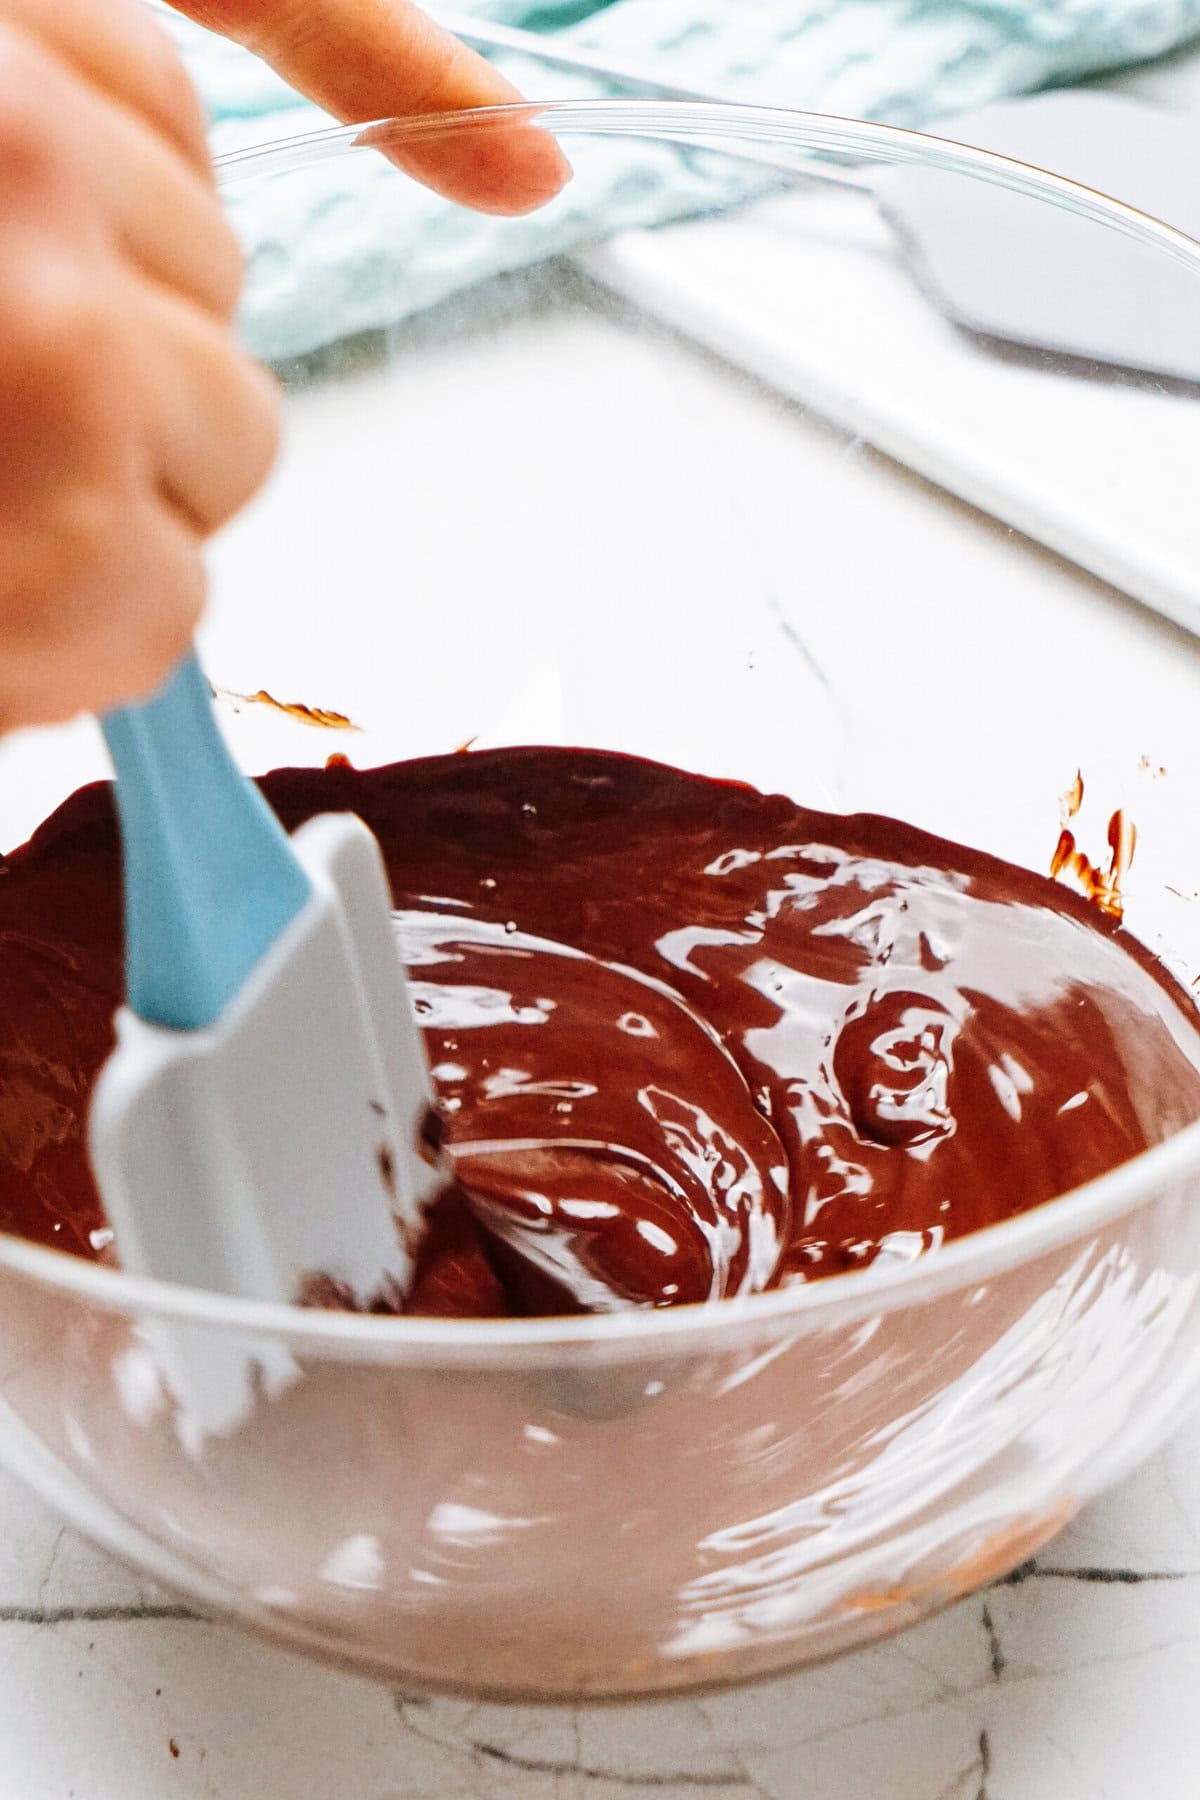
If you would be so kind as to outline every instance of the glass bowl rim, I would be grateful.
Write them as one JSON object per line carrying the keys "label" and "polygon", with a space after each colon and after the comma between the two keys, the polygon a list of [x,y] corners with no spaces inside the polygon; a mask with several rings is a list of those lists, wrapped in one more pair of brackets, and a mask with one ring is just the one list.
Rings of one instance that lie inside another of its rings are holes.
{"label": "glass bowl rim", "polygon": [[[1153,1201],[1162,1189],[1200,1171],[1199,1120],[1113,1170],[1009,1220],[985,1227],[910,1262],[867,1269],[749,1296],[678,1307],[538,1318],[454,1319],[420,1316],[381,1317],[246,1300],[127,1273],[0,1231],[0,1271],[107,1313],[172,1320],[286,1341],[290,1347],[337,1360],[417,1363],[431,1367],[512,1366],[611,1347],[640,1357],[669,1347],[726,1348],[748,1335],[806,1333],[934,1299],[950,1291],[979,1284],[1047,1254]],[[380,147],[380,140],[412,142],[515,123],[547,124],[556,136],[627,136],[724,148],[766,143],[798,153],[920,164],[979,178],[1098,220],[1200,271],[1200,242],[1130,205],[1032,165],[932,134],[818,113],[748,105],[672,100],[573,100],[509,105],[327,128],[238,148],[214,159],[219,187]],[[794,173],[820,174],[820,166],[796,161]]]}
{"label": "glass bowl rim", "polygon": [[[937,134],[832,114],[730,102],[669,99],[574,99],[508,104],[331,126],[232,149],[213,158],[218,188],[227,188],[246,178],[286,172],[343,155],[379,150],[384,144],[413,144],[517,124],[542,125],[557,137],[622,136],[661,142],[679,142],[763,161],[784,173],[833,176],[833,166],[820,157],[922,165],[981,179],[1048,202],[1153,245],[1200,273],[1200,241],[1129,203],[1030,163]],[[776,147],[778,159],[753,155],[751,145]]]}

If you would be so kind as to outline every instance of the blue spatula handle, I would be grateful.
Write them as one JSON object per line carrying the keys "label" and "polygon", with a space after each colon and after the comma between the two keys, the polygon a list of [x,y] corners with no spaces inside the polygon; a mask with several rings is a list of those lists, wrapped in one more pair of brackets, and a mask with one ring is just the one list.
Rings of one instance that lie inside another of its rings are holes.
{"label": "blue spatula handle", "polygon": [[236,767],[218,727],[207,682],[194,656],[188,656],[158,695],[143,705],[116,711],[101,722],[118,777],[116,789],[124,852],[127,999],[131,1009],[148,1022],[191,1031],[214,1023],[263,956],[305,904],[312,890],[282,827],[255,786]]}

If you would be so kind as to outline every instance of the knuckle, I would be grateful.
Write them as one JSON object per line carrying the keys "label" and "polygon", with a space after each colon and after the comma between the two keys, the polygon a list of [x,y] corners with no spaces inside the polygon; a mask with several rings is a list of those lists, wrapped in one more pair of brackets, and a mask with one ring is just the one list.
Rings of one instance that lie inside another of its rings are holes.
{"label": "knuckle", "polygon": [[37,518],[27,519],[18,544],[10,538],[3,588],[4,633],[8,643],[32,651],[42,650],[61,659],[70,650],[90,608],[89,596],[107,556],[111,530],[110,509],[93,496],[61,490]]}
{"label": "knuckle", "polygon": [[179,211],[171,238],[179,252],[171,266],[160,269],[160,278],[177,297],[188,300],[225,326],[237,307],[242,284],[244,261],[241,245],[213,190],[204,186],[194,174],[178,192]]}
{"label": "knuckle", "polygon": [[204,114],[196,89],[168,34],[154,19],[145,18],[149,28],[145,40],[144,64],[160,115],[188,144],[203,148],[206,141]]}
{"label": "knuckle", "polygon": [[39,189],[60,170],[62,136],[44,99],[48,58],[23,36],[0,22],[0,180],[6,199],[16,199],[35,186]]}
{"label": "knuckle", "polygon": [[214,306],[220,315],[228,319],[234,312],[241,294],[244,272],[244,254],[236,235],[215,200],[208,215],[210,235],[207,261]]}
{"label": "knuckle", "polygon": [[[21,651],[21,659],[61,692],[71,687],[68,710],[102,710],[125,701],[148,697],[186,652],[204,604],[204,570],[198,543],[182,547],[173,535],[164,547],[159,526],[120,494],[76,492],[49,517],[0,588],[0,613],[6,640]],[[142,517],[143,530],[129,531],[130,514]],[[44,696],[36,702],[43,718],[49,717]]]}
{"label": "knuckle", "polygon": [[205,518],[206,529],[211,532],[228,521],[258,491],[274,464],[281,436],[281,396],[277,385],[268,373],[238,350],[234,352],[238,360],[230,396],[219,420],[213,421],[223,443],[237,443],[237,460],[227,465],[228,476],[219,493],[211,496]]}
{"label": "knuckle", "polygon": [[5,401],[36,407],[36,418],[13,421],[26,437],[82,450],[84,442],[95,437],[108,380],[104,358],[105,339],[92,310],[81,301],[77,304],[57,300],[43,312],[30,311],[22,316],[18,307],[0,306],[6,334],[5,369],[0,381]]}
{"label": "knuckle", "polygon": [[321,8],[306,4],[306,0],[279,0],[271,13],[259,8],[259,20],[249,32],[240,31],[239,36],[260,55],[267,48],[283,59],[306,58],[313,51],[324,51],[328,48],[329,26]]}
{"label": "knuckle", "polygon": [[20,355],[26,364],[45,372],[50,398],[56,386],[84,397],[112,379],[117,323],[104,281],[90,277],[84,265],[69,255],[47,253],[28,258],[20,283],[23,317],[13,321],[9,355]]}
{"label": "knuckle", "polygon": [[163,99],[178,103],[181,108],[192,104],[194,91],[183,65],[166,30],[142,6],[131,10],[131,22],[135,14],[143,34],[140,48],[142,60]]}
{"label": "knuckle", "polygon": [[254,434],[248,441],[248,479],[251,489],[256,488],[266,476],[274,462],[279,448],[282,431],[282,393],[275,379],[259,365],[247,358],[245,368],[245,379],[249,428]]}
{"label": "knuckle", "polygon": [[78,485],[60,490],[53,520],[53,541],[46,546],[43,576],[49,590],[60,597],[60,614],[65,619],[72,610],[88,606],[88,597],[103,583],[113,566],[113,547],[119,536],[123,511],[116,495],[102,488]]}

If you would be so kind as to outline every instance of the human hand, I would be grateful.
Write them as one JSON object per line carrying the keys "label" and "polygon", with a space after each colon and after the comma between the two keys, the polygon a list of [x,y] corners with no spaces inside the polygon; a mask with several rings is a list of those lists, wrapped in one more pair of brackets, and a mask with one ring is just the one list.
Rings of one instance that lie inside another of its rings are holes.
{"label": "human hand", "polygon": [[[178,10],[255,51],[293,85],[343,121],[360,122],[518,102],[521,94],[483,59],[426,17],[411,0],[172,0]],[[535,209],[553,197],[570,177],[569,165],[548,133],[518,122],[512,126],[410,147],[403,156],[403,168],[454,200],[483,211],[515,215]]]}
{"label": "human hand", "polygon": [[204,599],[201,542],[250,496],[271,463],[277,436],[277,400],[271,379],[237,347],[228,327],[240,284],[241,256],[214,194],[199,106],[165,36],[137,0],[0,0],[0,632],[0,730],[100,710],[151,690],[186,649]]}
{"label": "human hand", "polygon": [[[188,646],[203,603],[202,542],[249,498],[271,465],[278,433],[277,397],[269,377],[236,348],[229,327],[240,284],[241,257],[214,195],[200,106],[167,38],[138,0],[0,0],[0,600],[0,731],[112,706],[152,691]],[[183,0],[185,11],[253,47],[320,103],[348,120],[502,103],[520,98],[505,80],[403,0]],[[495,212],[522,213],[553,197],[570,172],[550,137],[519,122],[507,129],[409,149],[404,166],[457,201]]]}

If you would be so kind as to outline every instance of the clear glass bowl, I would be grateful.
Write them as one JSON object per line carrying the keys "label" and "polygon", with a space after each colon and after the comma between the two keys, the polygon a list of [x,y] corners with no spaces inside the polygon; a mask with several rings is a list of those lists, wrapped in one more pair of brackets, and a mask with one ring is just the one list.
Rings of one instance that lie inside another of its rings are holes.
{"label": "clear glass bowl", "polygon": [[[1186,622],[1200,570],[1192,479],[1199,407],[1188,384],[971,336],[933,309],[872,192],[906,166],[951,185],[1003,282],[1017,234],[1106,230],[1144,317],[1190,282],[1200,318],[1200,248],[1133,211],[989,154],[880,127],[746,109],[601,102],[421,123],[328,133],[230,158],[222,177],[251,249],[247,333],[273,356],[288,391],[289,437],[278,475],[213,550],[213,606],[203,649],[233,743],[249,769],[348,753],[359,765],[476,742],[564,742],[627,749],[836,807],[880,810],[1045,870],[1062,826],[1059,797],[1083,771],[1086,798],[1070,829],[1098,861],[1116,808],[1140,829],[1125,892],[1130,925],[1189,982],[1198,974],[1196,644],[1112,585]],[[890,1632],[1018,1563],[1163,1436],[1196,1386],[1200,1354],[1200,1124],[1084,1189],[917,1261],[705,1309],[518,1322],[383,1320],[226,1302],[0,1238],[0,1455],[83,1530],[183,1592],[293,1646],[394,1681],[479,1695],[558,1698],[668,1691],[777,1670]],[[577,177],[544,215],[479,222],[418,187],[379,154],[475,153],[516,121],[556,133]],[[157,1364],[160,1345],[185,1333],[210,1357],[255,1353],[275,1372],[249,1425],[200,1442],[183,1427]],[[93,727],[10,739],[0,757],[0,843],[15,844],[70,787],[104,769]],[[639,223],[661,208],[740,203],[721,217],[585,245],[598,216]],[[249,697],[261,692],[346,714],[360,731],[321,730]],[[1079,324],[1095,296],[1082,287],[1062,303]],[[998,192],[1020,204],[1005,223],[983,205]]]}

